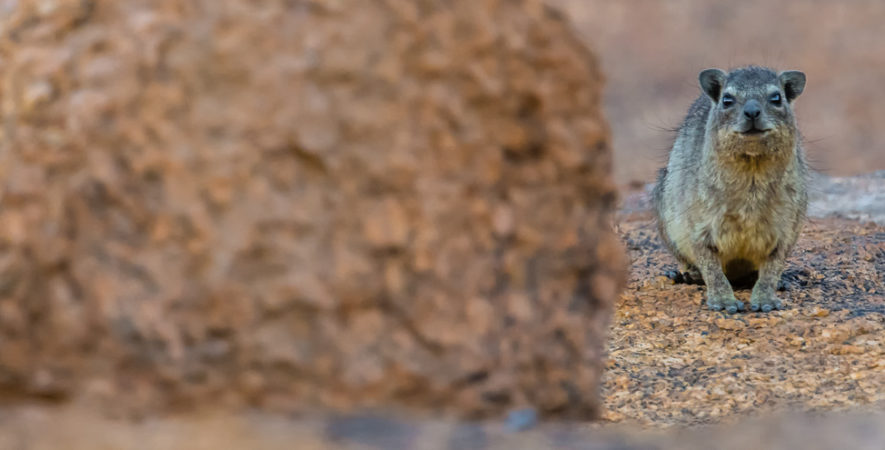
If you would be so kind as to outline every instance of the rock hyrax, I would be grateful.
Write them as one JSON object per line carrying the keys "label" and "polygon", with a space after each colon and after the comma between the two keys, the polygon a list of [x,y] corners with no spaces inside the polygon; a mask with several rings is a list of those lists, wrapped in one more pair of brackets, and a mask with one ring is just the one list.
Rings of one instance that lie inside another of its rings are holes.
{"label": "rock hyrax", "polygon": [[712,309],[734,312],[744,309],[744,304],[735,298],[732,284],[753,283],[749,308],[766,312],[782,307],[776,291],[786,260],[798,237],[806,213],[808,170],[793,111],[793,102],[803,92],[806,78],[802,72],[794,71],[775,72],[767,68],[751,66],[727,72],[717,69],[706,69],[698,75],[703,93],[691,106],[670,152],[667,167],[660,170],[653,196],[661,237],[681,265],[686,277],[702,278],[707,287],[707,305]]}

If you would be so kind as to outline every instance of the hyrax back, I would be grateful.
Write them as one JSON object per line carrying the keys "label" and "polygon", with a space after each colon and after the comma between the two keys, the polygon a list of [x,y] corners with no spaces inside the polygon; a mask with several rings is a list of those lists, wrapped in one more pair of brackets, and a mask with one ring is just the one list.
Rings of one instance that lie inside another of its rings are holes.
{"label": "hyrax back", "polygon": [[775,292],[788,255],[797,240],[805,215],[807,203],[807,168],[792,108],[793,101],[802,93],[805,85],[805,74],[796,71],[776,72],[763,67],[745,67],[726,73],[716,68],[700,72],[699,81],[704,93],[692,105],[671,150],[667,167],[661,170],[654,193],[654,201],[661,237],[688,273],[700,273],[707,287],[707,304],[712,309],[733,312],[743,309],[744,304],[736,299],[730,282],[756,279],[751,295],[750,306],[752,310],[770,311],[782,306]]}

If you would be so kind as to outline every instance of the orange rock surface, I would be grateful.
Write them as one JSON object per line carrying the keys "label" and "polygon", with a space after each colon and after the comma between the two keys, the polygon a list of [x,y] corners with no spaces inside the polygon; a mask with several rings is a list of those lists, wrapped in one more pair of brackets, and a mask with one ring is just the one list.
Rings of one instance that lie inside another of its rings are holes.
{"label": "orange rock surface", "polygon": [[96,394],[113,406],[144,408],[189,407],[200,401],[286,410],[393,406],[476,415],[499,413],[514,406],[534,406],[545,413],[589,417],[595,415],[606,325],[623,277],[622,251],[608,227],[614,200],[608,130],[600,111],[601,76],[594,59],[557,15],[537,1],[325,2],[327,1],[18,1],[2,13],[0,45],[3,149],[0,153],[0,388],[17,395],[57,398]]}

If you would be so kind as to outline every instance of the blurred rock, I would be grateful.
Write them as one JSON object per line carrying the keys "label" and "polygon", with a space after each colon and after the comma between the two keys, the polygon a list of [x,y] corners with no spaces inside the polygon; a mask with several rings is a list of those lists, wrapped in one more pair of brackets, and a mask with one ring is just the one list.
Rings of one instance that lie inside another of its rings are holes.
{"label": "blurred rock", "polygon": [[542,414],[588,417],[597,413],[604,333],[613,300],[624,281],[622,251],[608,228],[614,201],[608,131],[600,111],[601,77],[594,59],[557,15],[537,1],[318,2],[80,0],[52,1],[7,2],[0,23],[0,109],[2,116],[0,243],[0,389],[62,398],[75,395],[86,378],[112,380],[102,390],[110,408],[192,407],[198,401],[281,409],[401,406],[476,415],[501,414],[517,404],[534,406]]}
{"label": "blurred rock", "polygon": [[831,450],[844,448],[878,450],[885,439],[885,417],[881,412],[864,414],[834,413],[766,415],[755,419],[704,427],[655,429],[633,425],[603,425],[569,421],[541,422],[530,429],[514,432],[496,422],[476,421],[426,420],[414,417],[379,415],[348,415],[325,418],[288,416],[255,412],[247,414],[218,413],[177,415],[173,417],[154,417],[136,421],[110,420],[91,411],[73,407],[40,408],[33,407],[0,408],[0,450],[63,449],[69,450],[118,449],[269,449],[397,449],[555,449],[632,450],[669,449],[680,450],[709,449],[738,450],[750,448]]}
{"label": "blurred rock", "polygon": [[880,224],[885,225],[885,170],[854,177],[818,177],[813,185],[814,189],[811,193],[811,200],[809,206],[809,215],[814,217],[837,216],[855,220],[870,221]]}
{"label": "blurred rock", "polygon": [[507,428],[511,431],[523,431],[529,429],[538,423],[537,411],[531,408],[525,408],[521,409],[513,410],[507,414]]}

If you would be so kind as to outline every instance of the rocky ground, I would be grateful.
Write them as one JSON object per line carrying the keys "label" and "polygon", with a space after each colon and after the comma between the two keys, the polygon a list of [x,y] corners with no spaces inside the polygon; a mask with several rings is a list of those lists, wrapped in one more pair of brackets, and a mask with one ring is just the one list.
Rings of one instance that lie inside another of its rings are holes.
{"label": "rocky ground", "polygon": [[[675,284],[663,274],[676,268],[676,262],[662,247],[647,207],[647,192],[628,195],[617,227],[631,257],[630,283],[619,299],[610,336],[608,365],[604,381],[605,419],[615,422],[634,422],[654,426],[689,425],[736,420],[746,416],[788,409],[827,411],[872,407],[885,399],[885,245],[885,232],[881,186],[885,171],[863,177],[818,180],[810,218],[784,273],[785,290],[779,293],[788,305],[782,312],[729,314],[708,311],[703,305],[704,286]],[[738,299],[749,300],[750,290],[738,290]],[[857,217],[865,220],[850,220],[843,217]]]}
{"label": "rocky ground", "polygon": [[[383,449],[542,448],[608,449],[709,448],[713,441],[716,448],[880,448],[885,436],[885,341],[885,223],[880,211],[885,171],[860,177],[818,180],[809,221],[785,273],[786,289],[780,293],[788,305],[783,311],[729,315],[702,307],[703,286],[674,284],[662,274],[676,263],[662,248],[653,228],[645,191],[625,194],[616,226],[632,261],[629,285],[619,298],[610,333],[607,368],[603,381],[603,421],[593,424],[510,420],[470,423],[397,416],[294,417],[256,413],[201,413],[123,421],[102,417],[87,405],[42,406],[31,403],[9,407],[0,412],[0,449],[81,448],[295,448],[318,449],[357,448]],[[739,298],[749,296],[749,291],[738,291]],[[529,429],[515,432],[521,424]]]}

